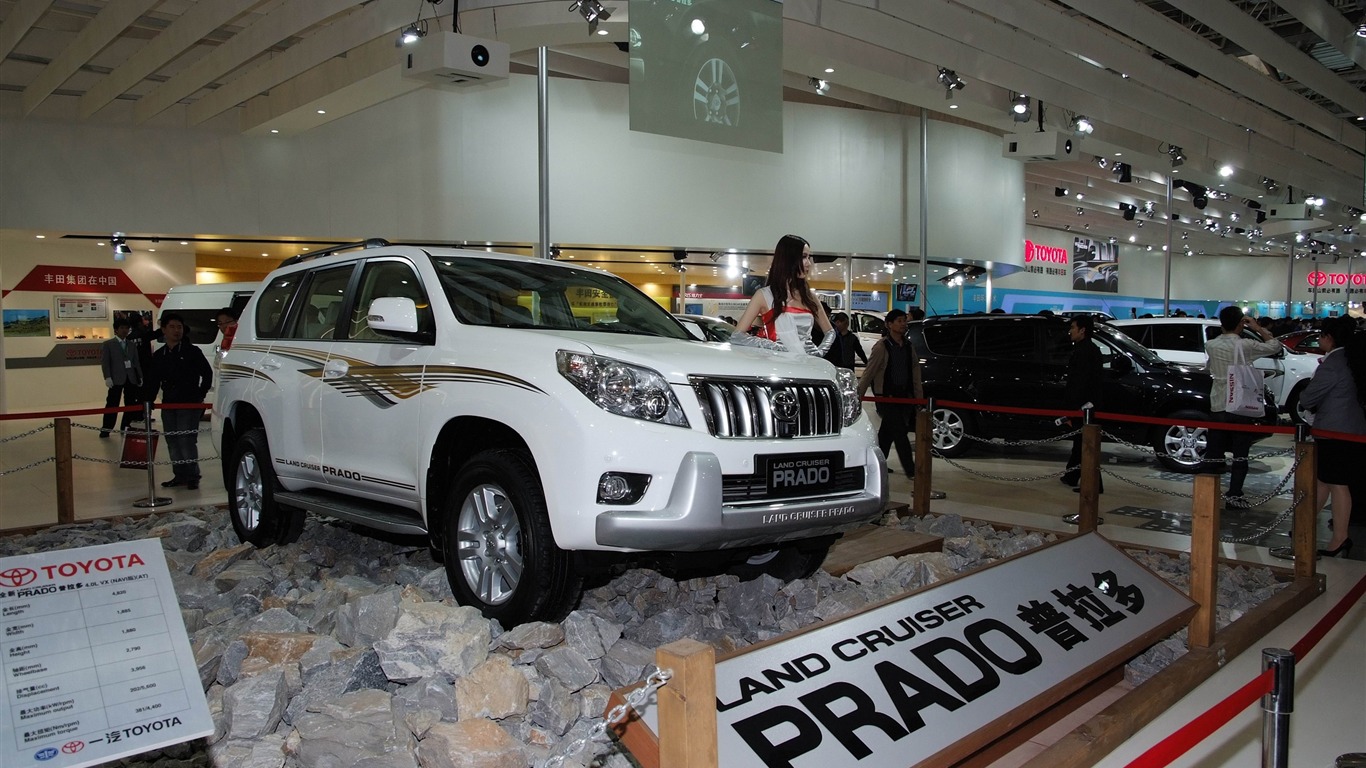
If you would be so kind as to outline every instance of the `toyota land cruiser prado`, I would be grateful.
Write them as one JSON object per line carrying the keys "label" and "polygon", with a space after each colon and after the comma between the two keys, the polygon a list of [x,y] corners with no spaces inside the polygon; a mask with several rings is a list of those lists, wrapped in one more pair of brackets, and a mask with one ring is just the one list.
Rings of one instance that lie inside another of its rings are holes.
{"label": "toyota land cruiser prado", "polygon": [[221,451],[233,525],[241,540],[263,546],[298,538],[305,509],[392,532],[427,535],[441,554],[456,598],[507,624],[562,615],[576,601],[583,580],[581,552],[728,552],[751,567],[795,573],[817,568],[834,534],[879,515],[886,500],[886,469],[851,375],[816,357],[695,341],[663,308],[623,280],[601,271],[525,257],[369,242],[292,260],[270,274],[241,316],[235,342],[221,363],[213,426]]}

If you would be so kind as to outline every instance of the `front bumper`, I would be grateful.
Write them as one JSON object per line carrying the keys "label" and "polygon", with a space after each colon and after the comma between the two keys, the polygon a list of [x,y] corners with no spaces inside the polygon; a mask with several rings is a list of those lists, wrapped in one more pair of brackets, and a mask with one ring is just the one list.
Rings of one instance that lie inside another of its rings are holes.
{"label": "front bumper", "polygon": [[596,539],[599,546],[638,550],[671,551],[707,551],[784,542],[837,533],[880,516],[888,498],[886,461],[879,450],[871,447],[864,465],[866,477],[862,490],[816,498],[801,498],[741,505],[721,505],[723,478],[720,461],[714,453],[690,452],[683,457],[665,508],[654,510],[626,510],[606,512],[596,517]]}

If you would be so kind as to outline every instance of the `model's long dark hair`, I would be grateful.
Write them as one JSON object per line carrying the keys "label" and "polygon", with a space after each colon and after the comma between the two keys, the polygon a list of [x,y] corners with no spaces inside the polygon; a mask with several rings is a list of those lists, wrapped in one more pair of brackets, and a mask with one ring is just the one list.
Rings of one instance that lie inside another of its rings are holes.
{"label": "model's long dark hair", "polygon": [[767,278],[767,283],[772,292],[773,300],[772,310],[775,315],[781,314],[791,294],[795,292],[802,304],[814,314],[818,314],[819,310],[813,299],[806,279],[800,276],[801,265],[804,259],[804,249],[810,246],[807,240],[799,236],[789,234],[783,236],[775,246],[774,255]]}

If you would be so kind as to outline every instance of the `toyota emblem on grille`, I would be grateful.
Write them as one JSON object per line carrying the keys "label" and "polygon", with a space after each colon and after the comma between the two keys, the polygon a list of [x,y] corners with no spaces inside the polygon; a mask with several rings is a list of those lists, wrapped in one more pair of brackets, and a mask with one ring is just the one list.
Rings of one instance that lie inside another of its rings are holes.
{"label": "toyota emblem on grille", "polygon": [[798,414],[798,403],[796,394],[792,391],[787,389],[778,390],[772,397],[772,405],[774,414],[780,421],[794,421]]}

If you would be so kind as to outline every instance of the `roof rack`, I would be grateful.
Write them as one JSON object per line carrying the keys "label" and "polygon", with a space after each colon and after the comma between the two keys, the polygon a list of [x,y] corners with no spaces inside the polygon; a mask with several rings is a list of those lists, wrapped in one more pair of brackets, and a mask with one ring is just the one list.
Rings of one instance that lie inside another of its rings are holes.
{"label": "roof rack", "polygon": [[391,246],[390,242],[382,238],[369,238],[361,242],[343,244],[305,254],[301,254],[288,258],[278,266],[282,267],[289,266],[352,249],[368,249],[386,247]]}

